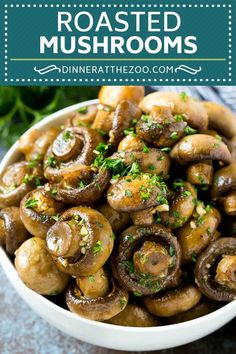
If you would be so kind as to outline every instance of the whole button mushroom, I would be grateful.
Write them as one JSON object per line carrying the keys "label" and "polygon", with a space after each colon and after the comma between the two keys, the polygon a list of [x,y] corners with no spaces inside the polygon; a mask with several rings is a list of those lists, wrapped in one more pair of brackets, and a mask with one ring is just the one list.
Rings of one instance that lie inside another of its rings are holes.
{"label": "whole button mushroom", "polygon": [[20,215],[20,209],[16,207],[10,207],[1,210],[0,215],[0,244],[6,246],[7,253],[13,256],[15,252],[21,245],[24,241],[28,239],[29,235],[24,225],[21,220]]}
{"label": "whole button mushroom", "polygon": [[32,190],[37,186],[41,184],[43,179],[43,172],[41,166],[38,164],[33,164],[33,166],[30,162],[23,161],[17,162],[7,167],[0,177],[0,208],[3,208],[13,206],[18,206],[21,200],[28,192]]}
{"label": "whole button mushroom", "polygon": [[214,129],[228,138],[232,138],[236,133],[236,115],[228,108],[220,104],[213,102],[205,101],[207,102],[203,102],[205,108],[206,108],[208,116],[209,123],[209,127],[210,129]]}
{"label": "whole button mushroom", "polygon": [[160,225],[152,224],[153,225],[132,226],[124,231],[118,239],[118,245],[114,252],[112,263],[112,268],[114,276],[123,287],[138,296],[144,295],[153,294],[171,285],[179,275],[181,259],[181,252],[180,247],[176,238],[169,230]]}
{"label": "whole button mushroom", "polygon": [[140,103],[140,107],[146,114],[150,113],[154,106],[165,106],[170,107],[173,115],[182,115],[186,121],[191,127],[200,131],[206,130],[208,126],[208,118],[207,111],[202,103],[202,102],[196,100],[191,97],[186,95],[184,92],[180,94],[173,92],[154,92],[144,97]]}
{"label": "whole button mushroom", "polygon": [[64,291],[67,285],[69,278],[66,274],[62,273],[56,266],[46,248],[45,240],[41,238],[37,237],[33,237],[24,242],[16,252],[15,264],[16,270],[19,276],[26,286],[40,294],[45,295],[56,295]]}
{"label": "whole button mushroom", "polygon": [[52,256],[59,269],[65,273],[75,276],[88,276],[99,270],[105,263],[111,254],[113,248],[114,238],[111,226],[107,219],[99,212],[91,208],[79,206],[79,207],[72,208],[63,213],[59,220],[49,229],[46,239],[47,249]]}
{"label": "whole button mushroom", "polygon": [[117,106],[120,101],[125,100],[130,100],[138,104],[143,98],[144,96],[144,87],[142,86],[102,86],[98,96],[99,100],[100,103],[114,108]]}

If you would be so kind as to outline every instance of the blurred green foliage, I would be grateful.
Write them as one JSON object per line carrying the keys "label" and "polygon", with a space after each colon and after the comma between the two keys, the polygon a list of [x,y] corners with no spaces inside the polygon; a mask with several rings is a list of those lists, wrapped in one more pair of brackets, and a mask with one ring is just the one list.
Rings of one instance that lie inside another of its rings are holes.
{"label": "blurred green foliage", "polygon": [[12,145],[19,137],[23,133],[30,127],[46,116],[60,109],[79,102],[97,97],[99,87],[0,87],[0,141],[3,146],[8,147]]}

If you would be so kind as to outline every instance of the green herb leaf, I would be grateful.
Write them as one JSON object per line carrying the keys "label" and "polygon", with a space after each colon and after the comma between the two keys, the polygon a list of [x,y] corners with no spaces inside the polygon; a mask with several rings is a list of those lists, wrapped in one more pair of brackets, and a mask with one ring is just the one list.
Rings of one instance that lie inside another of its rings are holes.
{"label": "green herb leaf", "polygon": [[80,107],[77,111],[79,111],[77,112],[81,114],[85,114],[89,111],[88,110],[87,106],[82,106],[84,107]]}
{"label": "green herb leaf", "polygon": [[186,126],[184,130],[187,135],[192,135],[198,133],[198,131],[194,129],[189,126]]}
{"label": "green herb leaf", "polygon": [[94,246],[92,250],[94,254],[97,254],[103,250],[102,246],[102,242],[100,240],[98,241],[97,242],[95,246]]}
{"label": "green herb leaf", "polygon": [[181,99],[183,102],[187,102],[188,96],[186,92],[184,91],[183,91],[180,93]]}
{"label": "green herb leaf", "polygon": [[28,198],[30,199],[27,199],[25,203],[25,207],[29,209],[33,209],[38,206],[38,200],[33,198]]}

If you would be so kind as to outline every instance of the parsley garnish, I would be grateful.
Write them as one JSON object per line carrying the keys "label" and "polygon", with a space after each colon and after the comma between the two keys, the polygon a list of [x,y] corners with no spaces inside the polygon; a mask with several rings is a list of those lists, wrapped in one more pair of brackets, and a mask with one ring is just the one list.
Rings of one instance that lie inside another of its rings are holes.
{"label": "parsley garnish", "polygon": [[127,189],[126,191],[125,189],[125,196],[130,197],[134,196],[133,195],[131,191]]}
{"label": "parsley garnish", "polygon": [[72,139],[73,136],[72,135],[70,131],[67,130],[63,132],[62,137],[65,142],[67,142],[71,139]]}
{"label": "parsley garnish", "polygon": [[187,135],[192,135],[198,133],[198,131],[194,129],[189,126],[186,126],[184,130]]}
{"label": "parsley garnish", "polygon": [[53,156],[49,156],[46,161],[46,166],[54,168],[56,165],[56,158]]}
{"label": "parsley garnish", "polygon": [[38,200],[34,198],[30,198],[28,199],[27,199],[25,203],[25,207],[29,209],[35,209],[33,208],[37,207],[38,203]]}
{"label": "parsley garnish", "polygon": [[92,250],[94,254],[98,254],[99,252],[103,250],[101,241],[99,241],[101,240],[97,241],[96,245],[94,246]]}
{"label": "parsley garnish", "polygon": [[144,153],[148,153],[149,152],[149,148],[147,147],[145,143],[143,143],[142,146],[143,148],[142,149]]}
{"label": "parsley garnish", "polygon": [[183,91],[180,93],[181,99],[183,102],[187,102],[188,96],[186,92],[184,91]]}
{"label": "parsley garnish", "polygon": [[86,106],[82,106],[84,107],[80,107],[77,111],[78,111],[78,113],[82,114],[86,114],[88,112],[88,108]]}

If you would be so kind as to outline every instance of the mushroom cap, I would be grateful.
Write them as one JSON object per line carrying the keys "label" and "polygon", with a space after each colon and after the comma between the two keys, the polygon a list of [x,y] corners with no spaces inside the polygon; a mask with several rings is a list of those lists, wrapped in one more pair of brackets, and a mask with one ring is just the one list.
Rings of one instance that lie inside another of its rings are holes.
{"label": "mushroom cap", "polygon": [[153,106],[170,106],[172,111],[172,115],[181,114],[185,117],[188,124],[192,127],[200,131],[207,129],[208,123],[208,119],[207,112],[202,102],[196,100],[189,96],[187,96],[184,100],[181,94],[173,92],[154,92],[144,97],[140,103],[140,107],[144,113],[148,113],[152,110]]}
{"label": "mushroom cap", "polygon": [[203,134],[196,134],[194,135],[186,136],[178,142],[174,146],[170,154],[171,158],[175,160],[181,164],[187,164],[195,161],[210,160],[216,160],[221,161],[225,164],[230,164],[232,160],[231,155],[227,147],[223,142],[212,136]]}
{"label": "mushroom cap", "polygon": [[107,105],[112,107],[115,108],[120,101],[125,100],[131,100],[137,103],[138,103],[143,99],[145,91],[143,86],[102,86],[102,88],[100,89],[98,97],[101,104]]}
{"label": "mushroom cap", "polygon": [[214,129],[215,129],[226,137],[228,138],[232,138],[236,133],[236,116],[234,112],[233,112],[227,107],[217,103],[213,102],[205,101],[207,102],[203,102],[203,104],[207,111],[209,123],[209,128]]}
{"label": "mushroom cap", "polygon": [[31,289],[42,295],[55,295],[64,291],[69,279],[67,275],[63,273],[57,268],[52,259],[46,248],[45,241],[41,238],[37,237],[33,237],[24,242],[16,252],[15,264],[16,270],[22,281]]}

